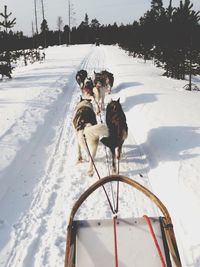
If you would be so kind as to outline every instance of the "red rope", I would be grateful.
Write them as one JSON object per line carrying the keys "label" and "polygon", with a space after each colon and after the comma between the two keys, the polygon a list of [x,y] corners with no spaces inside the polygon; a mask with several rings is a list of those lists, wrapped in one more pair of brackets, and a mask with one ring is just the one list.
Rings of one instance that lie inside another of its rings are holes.
{"label": "red rope", "polygon": [[158,254],[159,255],[162,266],[163,267],[167,267],[165,263],[165,261],[161,251],[161,249],[156,238],[152,225],[150,219],[147,215],[145,215],[143,216],[147,223],[149,227],[150,232],[151,234],[156,247]]}
{"label": "red rope", "polygon": [[117,216],[114,216],[113,219],[114,233],[114,246],[115,260],[115,267],[118,267],[118,259],[117,244],[117,239],[116,224]]}

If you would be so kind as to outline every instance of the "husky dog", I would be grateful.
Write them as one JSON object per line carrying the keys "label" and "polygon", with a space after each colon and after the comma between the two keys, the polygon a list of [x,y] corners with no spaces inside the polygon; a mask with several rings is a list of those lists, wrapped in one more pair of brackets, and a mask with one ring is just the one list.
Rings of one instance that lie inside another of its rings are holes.
{"label": "husky dog", "polygon": [[102,86],[105,87],[106,85],[106,78],[102,73],[102,72],[97,73],[97,72],[94,71],[94,84],[96,85],[97,82],[101,82]]}
{"label": "husky dog", "polygon": [[94,88],[93,82],[91,78],[85,78],[84,83],[82,90],[83,97],[89,99],[93,99],[94,94],[93,91],[93,86]]}
{"label": "husky dog", "polygon": [[116,173],[116,159],[120,159],[121,152],[122,146],[124,142],[128,135],[128,127],[126,122],[126,118],[121,106],[120,102],[120,98],[116,101],[111,100],[111,102],[107,105],[106,112],[106,123],[108,127],[109,131],[109,137],[105,137],[101,139],[101,142],[105,145],[110,148],[112,155],[112,167],[113,173]]}
{"label": "husky dog", "polygon": [[95,87],[93,89],[94,97],[96,104],[97,102],[98,110],[97,108],[98,112],[98,113],[106,108],[104,106],[105,92],[106,90],[104,84],[105,84],[103,80],[99,79],[95,79],[94,84],[95,82]]}
{"label": "husky dog", "polygon": [[114,75],[106,70],[105,70],[98,73],[94,72],[95,77],[94,80],[95,85],[97,81],[100,81],[101,82],[103,87],[105,88],[108,93],[111,93],[111,90],[113,86],[114,80]]}
{"label": "husky dog", "polygon": [[87,75],[88,75],[86,70],[81,70],[77,72],[76,76],[76,80],[82,90],[84,83],[84,82],[87,77]]}
{"label": "husky dog", "polygon": [[93,170],[93,166],[92,159],[94,160],[96,153],[99,141],[99,138],[103,136],[108,136],[108,129],[106,125],[104,124],[97,124],[96,116],[90,99],[82,99],[82,96],[80,101],[77,105],[75,110],[75,114],[73,120],[73,124],[76,131],[78,144],[78,162],[82,161],[82,152],[80,151],[85,150],[89,155],[89,162],[88,175],[92,176],[94,172]]}
{"label": "husky dog", "polygon": [[94,97],[95,102],[97,106],[97,114],[101,112],[103,110],[105,110],[104,102],[105,96],[105,87],[103,87],[101,82],[97,80],[96,85],[93,89]]}
{"label": "husky dog", "polygon": [[106,86],[109,94],[110,92],[111,94],[111,90],[113,86],[114,80],[114,75],[106,70],[102,71],[101,72],[101,73],[104,77],[106,81]]}

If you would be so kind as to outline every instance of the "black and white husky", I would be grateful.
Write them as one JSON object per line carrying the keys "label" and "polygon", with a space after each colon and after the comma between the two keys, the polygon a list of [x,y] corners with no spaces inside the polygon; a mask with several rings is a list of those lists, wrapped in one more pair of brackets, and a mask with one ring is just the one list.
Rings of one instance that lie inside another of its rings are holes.
{"label": "black and white husky", "polygon": [[[88,175],[92,176],[94,172],[93,169],[93,164],[91,158],[94,160],[96,154],[99,141],[99,138],[103,136],[107,137],[108,135],[108,127],[104,124],[97,124],[96,116],[90,99],[82,99],[82,96],[80,101],[77,105],[75,110],[75,114],[73,120],[73,124],[76,131],[77,137],[78,151],[77,149],[78,158],[78,162],[82,161],[82,150],[85,150],[86,152],[89,156],[89,162]],[[89,148],[89,153],[88,151]]]}
{"label": "black and white husky", "polygon": [[83,89],[85,79],[87,78],[87,74],[88,75],[86,70],[81,70],[76,73],[76,77],[75,77],[77,82],[82,90],[82,87]]}

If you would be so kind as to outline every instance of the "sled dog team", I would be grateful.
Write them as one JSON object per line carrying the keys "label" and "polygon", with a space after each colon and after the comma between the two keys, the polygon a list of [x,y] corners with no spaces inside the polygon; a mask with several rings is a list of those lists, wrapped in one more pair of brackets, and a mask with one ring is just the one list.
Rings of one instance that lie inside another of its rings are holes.
{"label": "sled dog team", "polygon": [[[89,157],[88,175],[91,176],[94,174],[93,162],[97,151],[99,140],[106,146],[109,147],[112,154],[112,171],[114,175],[117,171],[116,160],[120,158],[122,146],[128,134],[128,129],[124,112],[120,103],[120,99],[111,101],[106,108],[106,123],[97,123],[96,114],[98,114],[104,110],[104,101],[106,92],[110,93],[114,82],[114,75],[106,70],[99,73],[94,72],[94,79],[88,78],[87,70],[79,70],[76,75],[76,80],[80,87],[82,94],[80,101],[76,106],[73,121],[73,125],[76,131],[77,139],[77,150],[78,162],[83,162],[82,152],[85,151]],[[96,105],[96,111],[94,110],[92,102]]]}

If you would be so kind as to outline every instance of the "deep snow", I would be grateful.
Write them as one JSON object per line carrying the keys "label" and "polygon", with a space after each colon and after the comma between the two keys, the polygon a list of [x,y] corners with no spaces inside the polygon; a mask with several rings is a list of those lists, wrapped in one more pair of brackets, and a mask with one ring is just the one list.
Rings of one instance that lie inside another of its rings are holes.
{"label": "deep snow", "polygon": [[[167,78],[162,76],[163,70],[156,68],[151,61],[145,63],[140,59],[133,59],[116,46],[109,46],[77,45],[68,47],[51,47],[46,50],[46,62],[16,68],[11,81],[6,79],[0,83],[0,232],[0,266],[9,267],[48,266],[52,267],[63,266],[65,247],[66,229],[68,217],[73,204],[84,190],[99,178],[95,175],[91,177],[86,176],[87,163],[76,164],[76,143],[74,131],[71,123],[75,105],[79,99],[80,91],[75,81],[75,75],[76,71],[83,68],[92,76],[94,71],[106,69],[114,73],[115,80],[112,94],[106,96],[106,102],[119,97],[127,117],[129,132],[129,136],[124,145],[122,159],[120,165],[120,173],[136,180],[154,192],[167,207],[171,215],[181,258],[184,267],[200,267],[200,236],[199,232],[200,218],[200,129],[199,124],[200,104],[200,93],[196,91],[189,92],[182,89],[186,82]],[[146,213],[152,216],[158,216],[158,211],[145,197],[126,186],[121,185],[120,190],[120,217],[140,216]],[[103,192],[99,190],[82,206],[77,215],[77,219],[100,218],[111,218],[111,213]],[[100,145],[97,154],[96,163],[102,177],[109,175],[109,169],[106,163],[104,146]],[[200,78],[196,76],[195,81],[200,86]]]}

